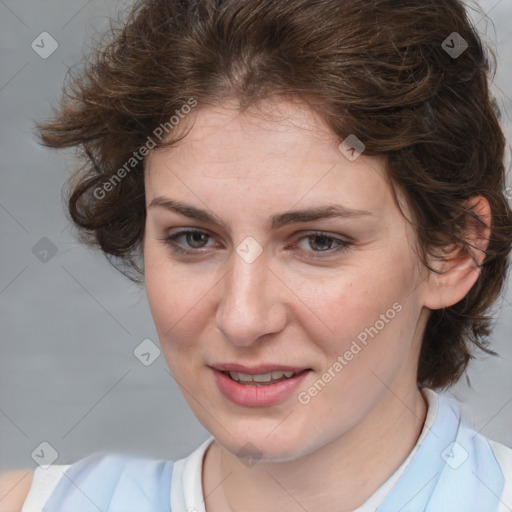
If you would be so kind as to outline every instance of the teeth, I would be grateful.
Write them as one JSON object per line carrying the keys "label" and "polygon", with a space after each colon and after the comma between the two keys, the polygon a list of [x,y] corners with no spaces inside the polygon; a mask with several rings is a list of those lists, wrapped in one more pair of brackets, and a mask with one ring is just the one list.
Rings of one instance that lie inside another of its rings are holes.
{"label": "teeth", "polygon": [[230,376],[233,380],[244,382],[256,382],[260,383],[269,382],[272,380],[282,379],[283,377],[288,378],[292,377],[296,373],[292,371],[273,371],[268,373],[252,375],[239,372],[228,372]]}
{"label": "teeth", "polygon": [[270,382],[271,379],[272,381],[272,373],[266,373],[264,374],[257,374],[252,376],[252,380],[256,382]]}

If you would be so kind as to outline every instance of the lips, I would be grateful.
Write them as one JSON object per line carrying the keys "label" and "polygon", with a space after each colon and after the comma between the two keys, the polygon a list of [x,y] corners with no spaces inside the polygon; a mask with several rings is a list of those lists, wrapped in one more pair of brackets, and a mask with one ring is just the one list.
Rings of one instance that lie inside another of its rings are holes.
{"label": "lips", "polygon": [[[304,380],[310,374],[310,369],[279,365],[261,365],[250,367],[237,364],[223,364],[216,367],[211,367],[216,385],[221,394],[231,402],[237,405],[247,407],[265,407],[275,405],[282,402],[291,397]],[[233,379],[228,373],[231,372],[247,373],[249,375],[258,375],[258,372],[269,373],[269,369],[280,371],[275,368],[285,368],[281,371],[292,371],[297,373],[291,377],[263,383],[257,382],[239,382]],[[221,370],[220,368],[242,368],[243,371],[239,370]]]}
{"label": "lips", "polygon": [[235,363],[214,363],[216,364],[209,365],[214,369],[224,372],[237,372],[252,375],[270,373],[273,371],[288,371],[296,373],[312,369],[305,366],[295,366],[275,364],[263,364],[251,366],[248,366]]}

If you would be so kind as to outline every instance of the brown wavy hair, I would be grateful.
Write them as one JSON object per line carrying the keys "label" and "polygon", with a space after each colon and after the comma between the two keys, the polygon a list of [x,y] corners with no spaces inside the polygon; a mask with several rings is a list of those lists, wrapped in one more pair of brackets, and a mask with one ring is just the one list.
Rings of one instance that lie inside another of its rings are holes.
{"label": "brown wavy hair", "polygon": [[[462,203],[474,195],[483,195],[491,206],[490,240],[479,277],[464,299],[449,307],[432,311],[424,333],[417,377],[419,386],[446,387],[461,378],[476,346],[490,355],[496,353],[488,348],[492,317],[485,315],[501,293],[506,278],[512,241],[512,212],[505,196],[504,137],[499,121],[499,111],[488,89],[495,72],[495,56],[491,49],[485,47],[460,0],[255,0],[149,0],[136,2],[125,18],[116,23],[80,66],[68,75],[62,100],[51,119],[38,125],[42,143],[52,148],[76,147],[85,164],[69,178],[68,211],[83,243],[101,249],[128,278],[142,283],[141,254],[145,220],[144,161],[129,160],[144,146],[160,124],[168,122],[192,98],[201,106],[214,105],[228,98],[236,98],[241,111],[267,98],[297,98],[316,112],[341,140],[353,133],[366,145],[365,155],[385,155],[390,183],[404,193],[412,214],[423,264],[433,272],[426,257],[453,241],[469,251],[464,229],[471,216],[484,223]],[[158,147],[173,145],[187,134],[171,129],[164,139],[154,141]],[[459,57],[444,50],[455,45],[458,35],[469,45]]]}

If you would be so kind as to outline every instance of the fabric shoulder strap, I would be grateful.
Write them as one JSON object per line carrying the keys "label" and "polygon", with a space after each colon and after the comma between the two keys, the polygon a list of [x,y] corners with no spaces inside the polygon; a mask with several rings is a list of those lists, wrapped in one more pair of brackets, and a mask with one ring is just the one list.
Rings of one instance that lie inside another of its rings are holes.
{"label": "fabric shoulder strap", "polygon": [[399,510],[406,512],[418,511],[429,512],[453,511],[462,512],[498,512],[504,492],[506,471],[501,465],[492,449],[489,440],[477,432],[474,427],[461,418],[460,409],[457,403],[446,395],[440,395],[438,415],[430,431],[419,448],[400,480],[392,490],[378,511],[383,512],[395,512]]}
{"label": "fabric shoulder strap", "polygon": [[504,486],[497,512],[510,512],[512,509],[512,448],[492,440],[488,440],[490,445],[503,474],[504,480]]}
{"label": "fabric shoulder strap", "polygon": [[[174,461],[168,460],[159,460],[136,457],[123,454],[97,452],[67,466],[56,466],[57,470],[49,473],[47,479],[41,473],[52,469],[36,468],[34,475],[34,480],[22,512],[95,512],[99,510],[105,512],[170,512],[170,486]],[[35,498],[47,497],[49,487],[55,484],[55,477],[58,473],[58,481],[45,503],[40,503],[35,508]]]}

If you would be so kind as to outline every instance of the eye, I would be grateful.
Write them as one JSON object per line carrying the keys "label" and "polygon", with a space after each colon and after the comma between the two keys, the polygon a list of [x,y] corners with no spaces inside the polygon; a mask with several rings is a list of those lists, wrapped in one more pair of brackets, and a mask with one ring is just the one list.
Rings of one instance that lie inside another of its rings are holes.
{"label": "eye", "polygon": [[[194,249],[202,249],[210,236],[208,233],[198,230],[182,230],[164,238],[162,241],[170,247],[172,251],[182,254],[191,254],[195,252]],[[182,237],[185,237],[185,242],[190,245],[191,250],[184,248],[182,244],[175,242]]]}
{"label": "eye", "polygon": [[318,259],[325,258],[344,252],[346,252],[353,243],[351,242],[334,237],[326,233],[320,232],[315,232],[302,237],[298,240],[305,240],[308,247],[313,249],[313,251],[301,251],[305,253],[305,257],[312,259]]}
{"label": "eye", "polygon": [[[322,232],[314,232],[301,237],[297,240],[302,241],[307,241],[307,245],[313,250],[311,251],[300,249],[306,258],[315,259],[319,259],[329,257],[339,253],[347,251],[353,242],[346,241]],[[205,231],[188,229],[179,231],[160,240],[167,245],[174,252],[178,254],[191,255],[200,255],[203,251],[199,250],[206,247],[211,235]],[[185,244],[177,242],[182,238]],[[288,247],[296,247],[297,245],[286,246]]]}

